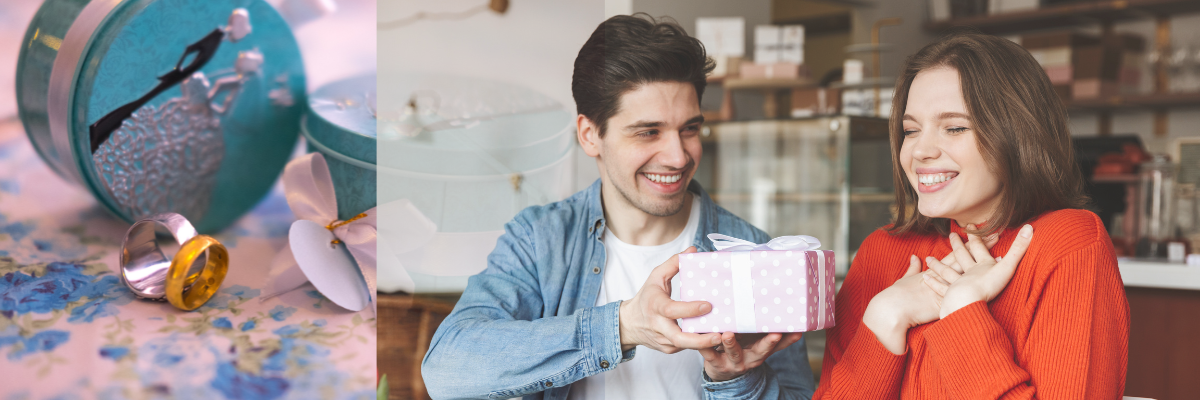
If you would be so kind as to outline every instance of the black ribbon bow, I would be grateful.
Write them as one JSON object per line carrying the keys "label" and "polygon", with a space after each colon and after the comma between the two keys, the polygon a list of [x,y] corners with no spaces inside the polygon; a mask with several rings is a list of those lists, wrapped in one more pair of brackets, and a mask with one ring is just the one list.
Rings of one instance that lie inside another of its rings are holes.
{"label": "black ribbon bow", "polygon": [[[93,155],[98,149],[112,134],[134,112],[160,93],[181,82],[204,66],[215,54],[224,36],[224,31],[218,27],[198,41],[186,47],[184,54],[181,56],[174,69],[159,77],[159,83],[153,90],[136,100],[120,107],[104,116],[91,125],[89,129],[91,145],[91,151]],[[180,68],[191,53],[197,53],[192,61],[186,67]]]}

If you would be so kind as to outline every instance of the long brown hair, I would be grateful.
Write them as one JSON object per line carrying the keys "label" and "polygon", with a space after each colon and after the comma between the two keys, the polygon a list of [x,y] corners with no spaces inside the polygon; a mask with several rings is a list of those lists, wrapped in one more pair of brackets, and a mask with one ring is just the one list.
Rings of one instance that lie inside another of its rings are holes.
{"label": "long brown hair", "polygon": [[949,234],[949,219],[929,217],[919,214],[917,193],[907,179],[899,159],[903,137],[903,123],[910,86],[920,71],[941,67],[950,67],[958,71],[962,93],[980,152],[989,168],[1002,184],[998,209],[976,233],[987,235],[1009,227],[1016,227],[1047,211],[1084,207],[1089,200],[1083,191],[1082,176],[1075,162],[1065,107],[1055,92],[1046,73],[1028,51],[1009,40],[968,30],[962,30],[949,34],[907,58],[895,88],[891,119],[889,123],[897,212],[889,231],[893,234],[912,232]]}

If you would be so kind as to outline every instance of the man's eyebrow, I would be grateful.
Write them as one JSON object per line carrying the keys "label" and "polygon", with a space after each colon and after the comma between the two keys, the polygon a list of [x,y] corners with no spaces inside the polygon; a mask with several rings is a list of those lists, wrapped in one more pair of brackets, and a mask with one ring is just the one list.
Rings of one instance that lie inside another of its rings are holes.
{"label": "man's eyebrow", "polygon": [[629,125],[628,125],[623,129],[628,130],[632,130],[644,128],[649,128],[660,127],[665,125],[665,123],[661,121],[653,121],[641,120]]}
{"label": "man's eyebrow", "polygon": [[[624,129],[629,130],[633,130],[645,128],[652,128],[666,126],[665,122],[659,121],[654,121],[642,120],[626,126]],[[685,126],[694,124],[703,123],[704,119],[703,115],[697,115],[686,121],[683,125]]]}

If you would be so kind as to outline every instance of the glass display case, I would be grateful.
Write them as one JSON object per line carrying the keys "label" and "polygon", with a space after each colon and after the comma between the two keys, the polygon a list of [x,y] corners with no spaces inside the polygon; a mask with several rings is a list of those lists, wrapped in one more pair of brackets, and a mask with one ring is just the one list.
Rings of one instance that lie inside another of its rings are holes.
{"label": "glass display case", "polygon": [[887,129],[887,119],[845,116],[832,116],[819,118],[716,123],[708,125],[704,154],[696,177],[708,190],[717,203],[773,236],[806,234],[822,240],[822,248],[837,251],[838,276],[844,276],[860,244],[873,231],[889,222],[894,201],[891,161]]}

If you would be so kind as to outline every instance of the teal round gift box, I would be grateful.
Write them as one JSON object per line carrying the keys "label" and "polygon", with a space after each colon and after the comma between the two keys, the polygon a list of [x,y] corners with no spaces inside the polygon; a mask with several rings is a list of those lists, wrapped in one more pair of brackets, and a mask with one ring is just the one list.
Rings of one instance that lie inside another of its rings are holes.
{"label": "teal round gift box", "polygon": [[23,39],[18,64],[17,88],[19,113],[29,137],[41,157],[63,178],[87,188],[106,209],[129,222],[166,211],[185,215],[200,232],[215,232],[229,225],[256,204],[268,192],[285,165],[296,140],[305,104],[305,75],[299,47],[289,27],[271,5],[260,0],[48,0],[39,8]]}
{"label": "teal round gift box", "polygon": [[376,73],[370,73],[333,82],[316,89],[309,97],[309,110],[304,119],[302,132],[307,142],[309,150],[322,153],[329,168],[338,206],[338,220],[348,220],[376,205],[376,80]]}

